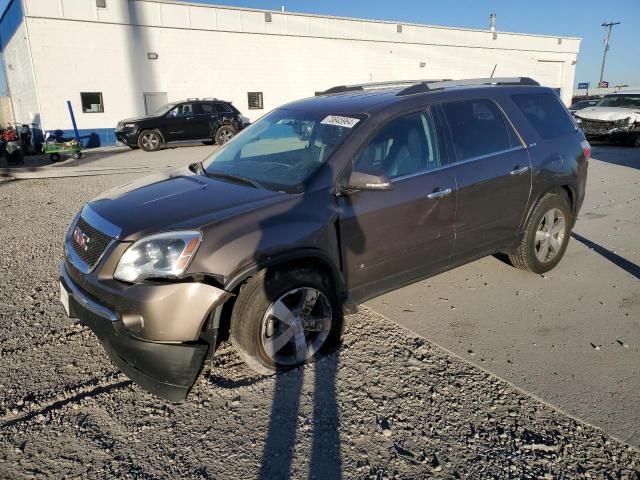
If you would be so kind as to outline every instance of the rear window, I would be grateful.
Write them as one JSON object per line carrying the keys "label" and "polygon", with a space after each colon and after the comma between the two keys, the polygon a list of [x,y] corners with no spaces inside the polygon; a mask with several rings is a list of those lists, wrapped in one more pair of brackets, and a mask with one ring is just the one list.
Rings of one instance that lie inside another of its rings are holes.
{"label": "rear window", "polygon": [[575,125],[569,114],[556,95],[545,93],[538,93],[534,94],[520,94],[511,96],[514,102],[526,117],[530,123],[543,139],[547,140],[571,133],[575,131]]}

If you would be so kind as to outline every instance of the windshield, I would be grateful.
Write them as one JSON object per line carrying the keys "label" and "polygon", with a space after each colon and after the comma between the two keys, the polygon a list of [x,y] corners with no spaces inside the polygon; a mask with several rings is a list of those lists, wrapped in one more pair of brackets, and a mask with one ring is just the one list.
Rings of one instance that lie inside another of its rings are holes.
{"label": "windshield", "polygon": [[304,183],[327,162],[331,155],[362,122],[363,115],[333,115],[325,113],[279,109],[270,113],[243,131],[231,141],[212,155],[205,163],[206,172],[212,176],[217,173],[231,175],[251,180],[267,188],[286,191],[300,191]]}
{"label": "windshield", "polygon": [[597,105],[599,107],[609,107],[632,108],[640,108],[640,94],[620,94],[618,95],[608,95],[602,98]]}
{"label": "windshield", "polygon": [[177,104],[174,103],[170,103],[163,106],[156,110],[153,114],[153,116],[160,116],[165,114]]}

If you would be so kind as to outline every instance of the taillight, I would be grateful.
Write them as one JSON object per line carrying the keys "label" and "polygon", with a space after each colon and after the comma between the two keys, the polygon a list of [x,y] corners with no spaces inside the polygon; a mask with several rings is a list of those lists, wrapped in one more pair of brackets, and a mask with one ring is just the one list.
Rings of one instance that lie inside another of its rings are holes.
{"label": "taillight", "polygon": [[585,158],[585,160],[589,160],[591,157],[592,151],[591,146],[587,140],[583,140],[581,143],[582,150]]}

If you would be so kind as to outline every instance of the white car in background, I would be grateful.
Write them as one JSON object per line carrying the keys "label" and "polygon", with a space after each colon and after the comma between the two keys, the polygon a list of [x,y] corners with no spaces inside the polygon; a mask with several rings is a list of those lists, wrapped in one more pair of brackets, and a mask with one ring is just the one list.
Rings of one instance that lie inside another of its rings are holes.
{"label": "white car in background", "polygon": [[619,142],[628,146],[640,146],[640,91],[626,91],[606,95],[594,106],[579,110],[574,113],[577,123],[584,132],[587,139],[598,139]]}

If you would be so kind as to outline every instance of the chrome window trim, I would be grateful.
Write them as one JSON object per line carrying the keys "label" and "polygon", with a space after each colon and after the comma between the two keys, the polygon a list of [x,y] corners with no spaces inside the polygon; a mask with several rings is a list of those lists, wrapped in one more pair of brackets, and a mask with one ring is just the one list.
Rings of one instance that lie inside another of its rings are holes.
{"label": "chrome window trim", "polygon": [[86,203],[81,212],[81,217],[91,226],[114,239],[119,239],[122,232],[121,228],[110,222],[98,214]]}
{"label": "chrome window trim", "polygon": [[400,176],[390,179],[392,183],[403,180],[426,174],[443,170],[447,168],[453,167],[483,159],[516,151],[520,150],[524,150],[527,148],[523,146],[519,146],[479,156],[474,157],[449,163],[433,169],[424,170],[410,174]]}
{"label": "chrome window trim", "polygon": [[118,317],[116,313],[90,299],[81,292],[79,288],[77,288],[71,279],[63,263],[61,264],[61,273],[64,280],[64,286],[70,290],[69,295],[75,299],[80,304],[93,313],[112,322],[118,321]]}

